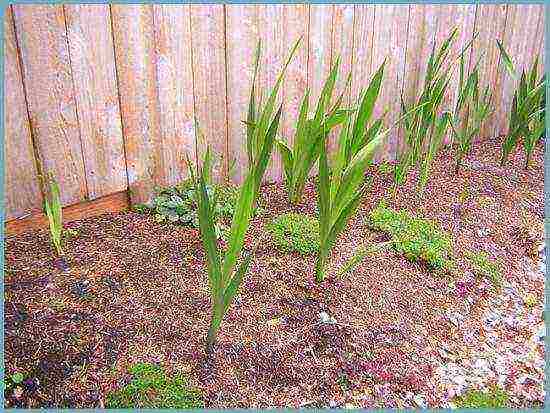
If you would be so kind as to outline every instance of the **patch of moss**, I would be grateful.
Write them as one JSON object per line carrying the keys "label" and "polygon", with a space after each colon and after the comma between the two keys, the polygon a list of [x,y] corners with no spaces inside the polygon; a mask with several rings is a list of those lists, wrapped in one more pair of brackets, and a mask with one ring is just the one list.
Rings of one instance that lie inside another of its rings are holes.
{"label": "patch of moss", "polygon": [[132,378],[130,382],[119,390],[109,393],[106,399],[106,408],[176,408],[180,409],[199,408],[204,408],[203,397],[199,391],[189,387],[185,376],[178,374],[168,377],[164,371],[160,366],[147,363],[138,363],[130,368]]}
{"label": "patch of moss", "polygon": [[272,222],[267,225],[267,229],[271,234],[274,243],[277,248],[286,252],[296,251],[302,254],[311,254],[319,251],[320,242],[319,231],[319,224],[317,219],[306,215],[295,213],[288,213],[277,216]]}
{"label": "patch of moss", "polygon": [[465,394],[454,399],[454,404],[459,408],[504,408],[508,406],[509,400],[509,395],[502,389],[498,387],[493,387],[486,391],[474,390],[468,390]]}
{"label": "patch of moss", "polygon": [[476,252],[466,251],[466,258],[469,262],[475,274],[479,277],[483,277],[489,279],[495,288],[500,288],[502,281],[502,276],[500,263],[491,261],[488,254],[482,251]]}
{"label": "patch of moss", "polygon": [[371,228],[387,233],[391,238],[391,242],[393,247],[397,252],[402,254],[409,260],[414,262],[419,261],[425,262],[431,268],[437,270],[447,270],[453,268],[452,255],[452,240],[450,236],[439,228],[435,222],[427,219],[413,217],[407,211],[396,211],[387,207],[382,201],[376,208],[372,210],[369,216]]}

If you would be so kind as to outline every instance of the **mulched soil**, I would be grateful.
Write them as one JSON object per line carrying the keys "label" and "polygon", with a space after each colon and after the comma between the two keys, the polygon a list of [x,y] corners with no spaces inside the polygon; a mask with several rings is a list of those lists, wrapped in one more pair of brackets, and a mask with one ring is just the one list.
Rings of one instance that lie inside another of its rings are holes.
{"label": "mulched soil", "polygon": [[[371,231],[366,224],[368,212],[383,198],[392,207],[403,208],[417,215],[432,218],[454,237],[456,255],[460,257],[466,250],[483,250],[502,261],[506,281],[522,278],[521,262],[542,239],[544,147],[537,147],[532,167],[525,171],[523,154],[518,150],[504,169],[498,165],[500,138],[476,145],[459,176],[453,175],[450,151],[442,151],[434,165],[432,176],[423,197],[416,192],[417,175],[413,173],[394,200],[391,195],[392,178],[372,167],[373,187],[334,250],[329,277],[320,287],[313,283],[314,257],[278,252],[265,236],[264,225],[275,215],[292,210],[315,214],[315,185],[308,183],[302,204],[291,208],[282,185],[266,185],[262,194],[263,215],[254,219],[247,244],[260,244],[240,292],[224,320],[212,359],[205,360],[204,343],[209,321],[209,299],[204,255],[197,230],[155,223],[154,218],[131,212],[106,215],[67,224],[79,233],[68,241],[65,248],[70,268],[66,273],[55,268],[47,229],[6,238],[5,307],[5,354],[6,374],[21,371],[29,380],[19,398],[6,394],[10,407],[104,407],[105,395],[128,381],[127,366],[138,361],[157,362],[171,370],[182,370],[204,394],[207,407],[387,407],[416,406],[410,395],[423,394],[428,407],[443,406],[432,384],[435,366],[432,354],[443,341],[459,347],[464,338],[445,313],[465,310],[465,298],[455,289],[452,276],[440,277],[390,251],[365,258],[353,271],[341,277],[334,276],[357,247],[385,240],[382,234]],[[472,291],[467,315],[473,332],[495,291]],[[543,281],[526,286],[542,301]],[[335,318],[336,324],[322,323],[319,315],[323,311]],[[464,260],[459,260],[458,273],[471,270]],[[469,198],[461,206],[458,199],[465,188]],[[530,402],[518,399],[517,406],[528,406]]]}

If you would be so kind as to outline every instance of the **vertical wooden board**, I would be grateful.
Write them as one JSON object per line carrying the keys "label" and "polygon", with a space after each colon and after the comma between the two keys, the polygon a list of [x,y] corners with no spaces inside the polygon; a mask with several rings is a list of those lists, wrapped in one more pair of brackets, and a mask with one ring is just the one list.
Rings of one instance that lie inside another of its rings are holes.
{"label": "vertical wooden board", "polygon": [[7,220],[38,211],[42,208],[42,196],[38,180],[34,157],[27,110],[23,87],[20,63],[18,59],[18,53],[14,30],[11,8],[7,7],[4,19],[4,121],[5,132],[4,137],[5,161],[5,216]]}
{"label": "vertical wooden board", "polygon": [[376,5],[354,5],[353,54],[353,68],[351,92],[351,97],[352,101],[356,101],[359,97],[360,91],[366,88],[373,74],[372,63],[372,55],[374,32],[375,11]]}
{"label": "vertical wooden board", "polygon": [[[332,57],[331,61],[334,62],[337,56],[340,56],[341,60],[339,76],[336,83],[335,90],[335,96],[340,94],[345,85],[348,75],[352,70],[353,65],[354,37],[355,6],[352,4],[335,4],[333,7],[332,32],[332,49],[331,53]],[[349,102],[349,93],[347,93],[345,102]]]}
{"label": "vertical wooden board", "polygon": [[[528,70],[533,62],[532,47],[536,37],[536,26],[541,12],[543,12],[543,7],[539,5],[508,5],[505,30],[503,44],[515,65],[519,78],[522,69]],[[508,132],[508,120],[514,92],[519,82],[515,80],[505,72],[503,65],[499,69],[503,72],[502,85],[502,94],[501,103],[496,109],[496,124],[495,133],[502,136]]]}
{"label": "vertical wooden board", "polygon": [[205,139],[197,141],[197,158],[201,160],[206,150],[206,145],[209,144],[218,161],[214,168],[213,174],[219,181],[223,181],[227,176],[228,163],[227,158],[228,152],[226,106],[226,79],[224,11],[224,5],[190,5],[191,11],[192,62],[193,68],[195,113],[200,129]]}
{"label": "vertical wooden board", "polygon": [[191,41],[189,5],[153,5],[155,39],[156,67],[160,120],[160,130],[162,144],[159,149],[164,160],[164,168],[165,184],[174,186],[188,176],[186,157],[191,161],[195,161],[195,132],[193,98],[193,81],[191,59]]}
{"label": "vertical wooden board", "polygon": [[145,202],[151,199],[155,185],[165,183],[165,169],[162,154],[159,149],[161,145],[160,116],[158,105],[152,6],[147,5],[135,6],[126,6],[112,5],[111,9],[117,73],[118,79],[123,131],[127,161],[128,181],[132,202]]}
{"label": "vertical wooden board", "polygon": [[539,14],[539,19],[537,25],[536,35],[532,46],[533,48],[531,54],[534,60],[539,55],[538,73],[543,73],[544,69],[544,57],[545,49],[544,45],[545,27],[545,11],[542,7]]}
{"label": "vertical wooden board", "polygon": [[[227,67],[227,123],[230,159],[235,159],[235,169],[234,180],[238,183],[242,182],[246,173],[248,162],[246,148],[246,126],[242,121],[246,120],[250,93],[253,75],[253,62],[257,43],[260,33],[258,18],[258,5],[226,5],[226,30],[227,34],[226,45]],[[266,58],[265,47],[268,39],[262,39],[263,53],[262,63]],[[258,69],[262,71],[262,66]]]}
{"label": "vertical wooden board", "polygon": [[309,17],[308,76],[308,83],[311,89],[310,96],[310,113],[314,113],[324,82],[330,71],[331,62],[332,34],[332,19],[334,5],[311,5]]}
{"label": "vertical wooden board", "polygon": [[[375,11],[375,21],[374,28],[372,68],[373,74],[386,58],[385,73],[378,100],[373,112],[373,119],[381,117],[387,109],[385,121],[386,125],[392,125],[399,116],[400,106],[399,95],[402,85],[406,61],[407,33],[409,14],[409,5],[377,5]],[[382,147],[378,151],[377,158],[393,158],[398,139],[398,130],[393,128]]]}
{"label": "vertical wooden board", "polygon": [[[499,69],[500,56],[495,39],[501,39],[504,32],[506,21],[506,5],[498,5],[478,4],[476,7],[476,18],[474,31],[478,34],[474,40],[472,46],[472,52],[470,58],[471,65],[481,58],[479,66],[480,80],[480,85],[483,89],[487,84],[491,85],[491,89],[493,93],[492,102],[492,107],[499,106],[501,91]],[[488,117],[481,130],[480,137],[489,137],[494,135],[495,117],[494,110]]]}
{"label": "vertical wooden board", "polygon": [[[476,5],[451,5],[449,6],[440,6],[439,12],[437,41],[438,47],[447,39],[453,29],[457,28],[458,32],[449,52],[446,67],[450,68],[449,77],[449,83],[441,105],[441,111],[453,111],[458,97],[459,69],[459,57],[460,53],[468,44],[472,40],[475,23]],[[471,46],[464,53],[466,69],[469,67],[471,52]],[[445,143],[449,143],[453,134],[448,130],[444,140]]]}
{"label": "vertical wooden board", "polygon": [[83,200],[87,193],[79,126],[76,109],[63,6],[59,5],[13,5],[17,38],[21,53],[23,77],[26,93],[31,126],[44,171],[53,173],[60,186],[63,206],[76,203]]}
{"label": "vertical wooden board", "polygon": [[[262,48],[264,57],[261,62],[261,70],[259,74],[259,85],[261,90],[265,92],[264,101],[273,88],[284,64],[289,55],[293,43],[289,45],[285,48],[284,39],[285,26],[284,23],[284,10],[282,5],[268,4],[270,5],[258,5],[258,12],[259,32],[263,42]],[[281,182],[283,175],[282,161],[279,153],[275,147],[270,162],[269,169],[266,171],[265,180],[271,182]],[[275,110],[283,103],[285,92],[283,83],[279,90]],[[279,124],[278,136],[282,136],[282,133],[285,113],[283,108],[283,114]],[[296,54],[293,59],[296,59]]]}
{"label": "vertical wooden board", "polygon": [[[305,92],[308,87],[308,77],[307,73],[308,61],[308,44],[309,6],[306,4],[297,4],[295,5],[283,5],[284,25],[284,45],[283,50],[288,51],[297,40],[302,37],[300,45],[292,61],[289,65],[284,82],[284,113],[282,129],[280,134],[292,145],[301,102]],[[312,100],[310,95],[310,105]]]}
{"label": "vertical wooden board", "polygon": [[404,82],[404,97],[407,104],[411,105],[416,99],[421,92],[429,56],[432,50],[433,42],[437,35],[438,21],[438,8],[442,6],[432,5],[420,5],[415,4],[410,6],[409,30],[407,42],[406,60],[407,64]]}
{"label": "vertical wooden board", "polygon": [[127,189],[127,181],[115,64],[114,59],[114,48],[112,39],[110,13],[108,5],[65,5],[65,10],[70,56],[75,89],[75,94],[87,183],[88,197],[93,199]]}

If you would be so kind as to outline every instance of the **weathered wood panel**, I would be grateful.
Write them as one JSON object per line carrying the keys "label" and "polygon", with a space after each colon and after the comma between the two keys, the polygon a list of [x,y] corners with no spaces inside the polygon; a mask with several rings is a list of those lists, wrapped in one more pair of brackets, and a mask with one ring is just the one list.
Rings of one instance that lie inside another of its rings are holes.
{"label": "weathered wood panel", "polygon": [[[273,88],[293,44],[285,45],[284,38],[284,34],[287,29],[284,17],[284,9],[282,5],[258,5],[258,18],[260,34],[263,40],[262,48],[264,57],[262,61],[261,71],[258,78],[260,89],[265,93],[264,102]],[[265,180],[271,182],[280,182],[283,176],[283,171],[282,162],[279,153],[275,147],[270,163],[269,168],[266,172],[265,176]],[[276,110],[282,102],[283,104],[284,97],[287,92],[281,84],[277,99]],[[281,136],[284,123],[285,109],[283,106],[283,114],[279,124],[278,135]],[[302,43],[301,48],[307,47]]]}
{"label": "weathered wood panel", "polygon": [[[476,18],[474,31],[479,35],[473,40],[470,67],[479,59],[481,59],[479,64],[480,84],[483,87],[487,84],[495,85],[492,89],[493,95],[492,106],[499,105],[501,92],[500,85],[502,71],[499,68],[500,56],[495,39],[501,39],[504,33],[506,21],[506,5],[484,5],[478,4],[476,7]],[[482,128],[480,136],[493,136],[495,127],[495,112],[493,111],[488,117]]]}
{"label": "weathered wood panel", "polygon": [[203,156],[208,143],[218,158],[221,154],[224,159],[219,159],[214,168],[214,174],[221,181],[226,180],[228,173],[228,141],[226,101],[226,76],[224,10],[224,5],[190,5],[194,90],[195,114],[201,131],[204,135],[204,141],[199,139],[197,143],[197,156],[200,160]]}
{"label": "weathered wood panel", "polygon": [[165,184],[165,163],[159,148],[162,144],[161,135],[155,59],[155,42],[152,6],[147,5],[137,6],[126,6],[112,5],[111,10],[120,100],[121,105],[122,123],[125,145],[128,180],[132,202],[144,202],[150,199],[155,184]]}
{"label": "weathered wood panel", "polygon": [[353,59],[353,68],[351,94],[352,101],[358,100],[362,88],[366,88],[373,74],[372,65],[372,54],[374,34],[375,5],[354,5]]}
{"label": "weathered wood panel", "polygon": [[87,183],[88,197],[92,199],[127,189],[127,181],[115,65],[109,5],[66,5],[65,10],[71,65],[74,82],[76,103]]}
{"label": "weathered wood panel", "polygon": [[[308,86],[308,43],[309,19],[309,6],[305,4],[297,5],[283,5],[284,26],[283,37],[284,41],[283,50],[287,53],[295,42],[300,38],[302,38],[300,45],[292,61],[289,66],[285,77],[283,90],[284,106],[284,113],[283,122],[280,134],[292,145],[295,132],[295,124],[297,120],[301,101]],[[313,101],[310,95],[310,106]]]}
{"label": "weathered wood panel", "polygon": [[308,59],[308,83],[311,89],[310,96],[310,114],[314,113],[323,85],[330,71],[332,60],[332,22],[334,5],[311,5],[309,12]]}
{"label": "weathered wood panel", "polygon": [[[258,5],[227,5],[226,10],[226,20],[227,40],[226,45],[227,67],[227,120],[229,151],[229,159],[235,159],[235,173],[233,177],[236,182],[242,182],[246,173],[248,166],[246,147],[246,125],[242,123],[247,118],[248,105],[253,75],[253,63],[257,42],[261,35],[258,16]],[[266,53],[265,46],[271,39],[262,38],[263,53],[264,57],[261,61],[260,71],[262,71]]]}
{"label": "weathered wood panel", "polygon": [[53,173],[61,188],[61,197],[63,205],[70,205],[82,200],[87,196],[86,182],[79,126],[76,109],[63,6],[57,5],[13,5],[16,30],[23,64],[22,70],[32,131],[44,171]]}
{"label": "weathered wood panel", "polygon": [[[405,52],[407,45],[407,34],[409,11],[409,5],[399,5],[385,6],[377,5],[375,11],[372,69],[374,74],[386,58],[385,73],[378,100],[373,112],[373,118],[381,117],[387,110],[386,125],[391,125],[399,118],[400,106],[398,91],[402,89],[405,70],[406,56]],[[386,143],[378,152],[378,159],[392,157],[398,140],[398,129],[394,128],[387,137]]]}
{"label": "weathered wood panel", "polygon": [[18,217],[42,209],[42,196],[39,184],[34,157],[27,110],[15,35],[13,18],[11,8],[7,7],[4,19],[4,119],[5,134],[4,138],[5,160],[5,218],[9,219]]}
{"label": "weathered wood panel", "polygon": [[160,115],[161,143],[159,150],[164,161],[164,184],[169,185],[174,185],[187,177],[186,156],[191,160],[195,161],[195,141],[193,93],[193,81],[191,61],[191,39],[189,5],[153,5],[154,19],[157,83]]}

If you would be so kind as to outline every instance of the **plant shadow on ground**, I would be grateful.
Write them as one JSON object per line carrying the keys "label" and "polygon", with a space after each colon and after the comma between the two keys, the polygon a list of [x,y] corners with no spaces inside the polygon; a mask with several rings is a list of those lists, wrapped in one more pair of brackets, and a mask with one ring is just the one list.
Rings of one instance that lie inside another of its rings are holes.
{"label": "plant shadow on ground", "polygon": [[[46,230],[6,238],[5,313],[5,373],[23,372],[25,379],[35,379],[37,388],[25,387],[23,396],[16,400],[12,393],[6,394],[11,407],[102,407],[107,394],[120,388],[128,367],[140,363],[156,363],[186,374],[189,386],[201,390],[206,407],[255,407],[344,406],[348,401],[364,407],[399,407],[401,394],[427,391],[434,364],[424,350],[443,342],[462,343],[463,337],[456,335],[456,327],[442,316],[445,311],[466,309],[464,299],[447,279],[443,279],[392,250],[370,255],[341,277],[333,276],[358,247],[389,240],[366,226],[369,212],[387,197],[392,177],[372,169],[373,187],[335,247],[331,262],[331,273],[321,287],[313,284],[314,255],[279,252],[268,241],[261,245],[233,305],[225,319],[209,370],[204,365],[204,340],[209,320],[205,310],[210,304],[203,250],[196,229],[158,224],[153,217],[132,212],[107,215],[72,223],[79,236],[67,240],[66,249],[71,266],[68,273],[61,274],[51,266],[52,251]],[[436,221],[441,230],[453,236],[453,254],[464,257],[465,251],[485,251],[493,259],[502,259],[501,273],[503,280],[515,279],[531,238],[522,235],[522,209],[530,208],[533,221],[543,221],[538,212],[543,209],[543,146],[537,146],[533,167],[524,171],[521,152],[513,153],[506,169],[494,165],[499,155],[499,141],[491,141],[475,146],[458,178],[446,170],[452,156],[447,149],[439,155],[423,198],[415,193],[415,174],[387,207]],[[267,207],[265,213],[254,217],[249,238],[260,240],[270,220],[283,213],[292,212],[316,216],[314,182],[308,181],[302,203],[290,207],[282,184],[264,186],[261,203]],[[494,292],[477,290],[474,284],[470,297],[474,300],[467,317],[477,323]],[[470,208],[458,217],[453,211],[468,181],[472,202],[482,196],[491,201],[490,207]],[[457,260],[457,273],[471,269],[465,261]],[[86,285],[86,295],[75,294],[77,282]],[[524,204],[526,190],[537,194]],[[322,321],[320,314],[325,312],[335,323]],[[437,407],[437,399],[427,399],[430,406]],[[510,242],[511,237],[521,236],[522,242]],[[383,387],[383,394],[372,390]],[[535,289],[542,294],[542,284]]]}

